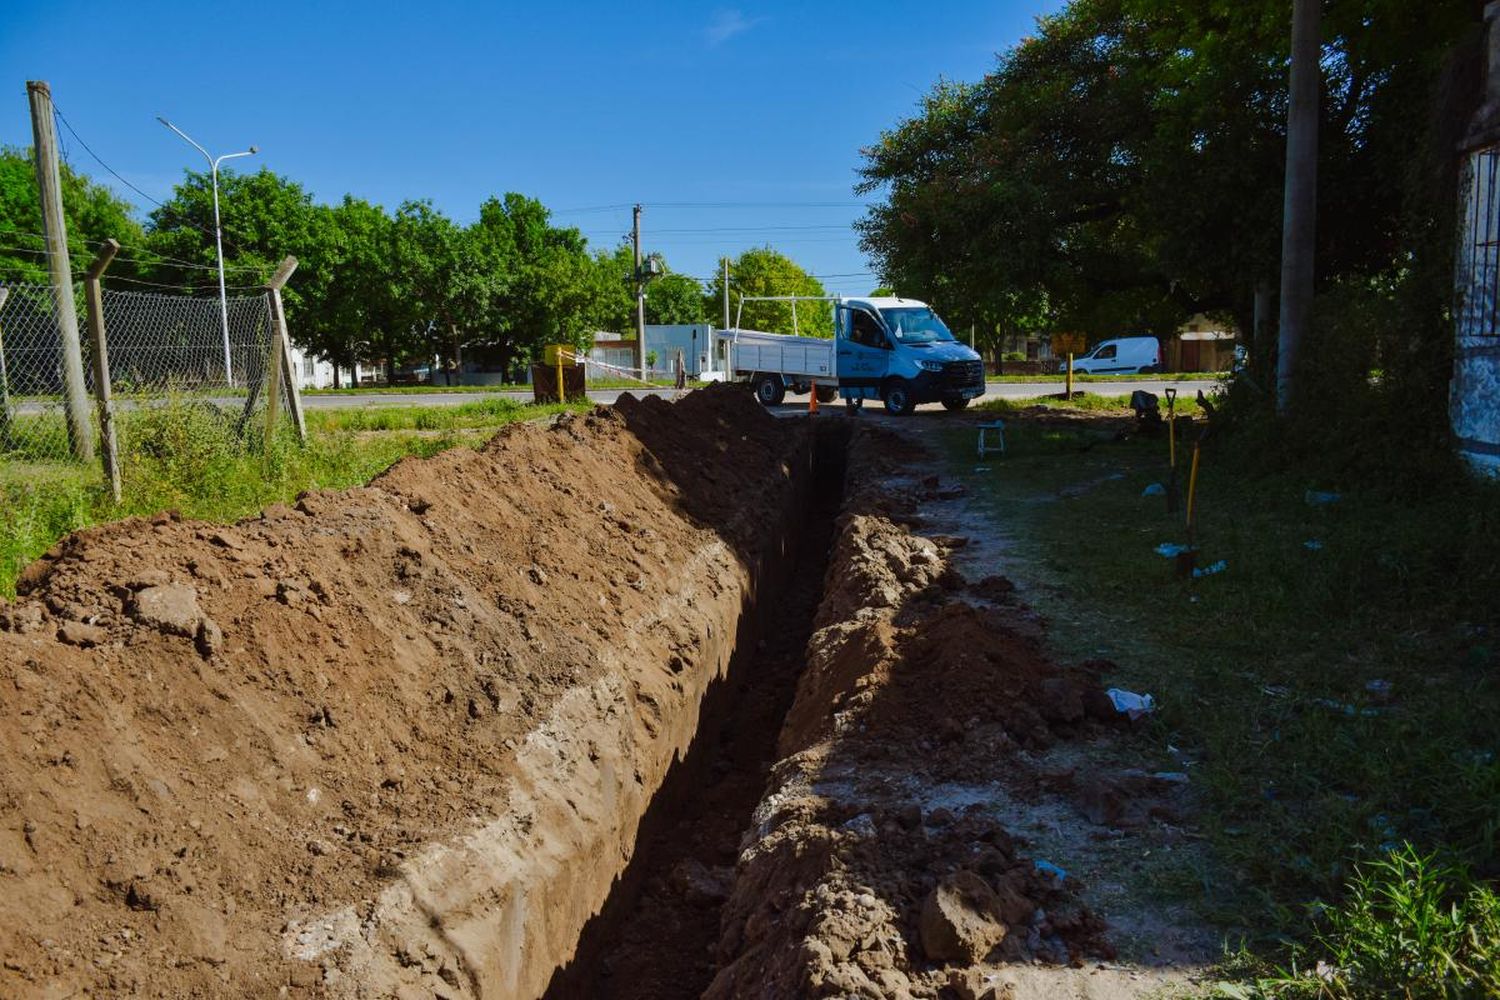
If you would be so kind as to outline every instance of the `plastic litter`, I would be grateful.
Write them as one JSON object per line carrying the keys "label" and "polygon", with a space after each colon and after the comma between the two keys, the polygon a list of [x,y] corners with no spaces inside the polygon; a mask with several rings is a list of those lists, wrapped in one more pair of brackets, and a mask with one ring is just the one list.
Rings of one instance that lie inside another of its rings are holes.
{"label": "plastic litter", "polygon": [[1157,780],[1174,784],[1188,784],[1190,780],[1188,774],[1184,772],[1178,772],[1160,771],[1152,774],[1152,777]]}
{"label": "plastic litter", "polygon": [[1154,549],[1155,553],[1165,558],[1174,558],[1182,553],[1190,550],[1191,546],[1167,542],[1159,545]]}
{"label": "plastic litter", "polygon": [[1145,488],[1140,496],[1145,497],[1150,497],[1163,496],[1167,493],[1165,487],[1160,483],[1152,483]]}
{"label": "plastic litter", "polygon": [[1365,684],[1365,690],[1376,697],[1382,699],[1386,699],[1390,698],[1393,692],[1393,685],[1391,681],[1383,679],[1372,679]]}
{"label": "plastic litter", "polygon": [[1309,539],[1302,543],[1305,549],[1315,552],[1320,551],[1325,547],[1322,541],[1314,539]]}
{"label": "plastic litter", "polygon": [[1342,495],[1336,492],[1307,490],[1304,496],[1305,501],[1308,505],[1315,506],[1329,505],[1342,500]]}
{"label": "plastic litter", "polygon": [[1220,560],[1208,566],[1193,569],[1193,575],[1196,579],[1221,573],[1227,570],[1227,560]]}
{"label": "plastic litter", "polygon": [[1063,869],[1047,860],[1037,859],[1034,863],[1036,870],[1044,874],[1056,877],[1059,882],[1065,881],[1068,873]]}
{"label": "plastic litter", "polygon": [[1106,692],[1117,712],[1128,715],[1130,719],[1135,720],[1153,712],[1156,706],[1154,699],[1150,694],[1143,695],[1117,688],[1110,688]]}

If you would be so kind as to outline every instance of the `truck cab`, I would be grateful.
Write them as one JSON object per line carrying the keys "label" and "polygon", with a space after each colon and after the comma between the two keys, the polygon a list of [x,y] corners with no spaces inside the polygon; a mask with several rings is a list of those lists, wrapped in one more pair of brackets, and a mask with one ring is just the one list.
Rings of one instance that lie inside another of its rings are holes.
{"label": "truck cab", "polygon": [[940,402],[950,410],[960,410],[985,392],[985,369],[979,354],[957,340],[932,308],[920,301],[895,297],[839,298],[834,304],[838,390],[851,406],[858,407],[867,399],[881,399],[890,413],[906,415],[921,403]]}

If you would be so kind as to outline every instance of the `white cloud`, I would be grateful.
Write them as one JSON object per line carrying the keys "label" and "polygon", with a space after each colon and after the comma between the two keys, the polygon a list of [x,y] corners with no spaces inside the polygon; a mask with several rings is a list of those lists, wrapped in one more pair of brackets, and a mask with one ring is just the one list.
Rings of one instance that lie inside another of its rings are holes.
{"label": "white cloud", "polygon": [[747,18],[742,10],[736,9],[720,9],[716,11],[709,25],[705,28],[704,33],[709,45],[716,46],[737,35],[744,33],[759,23],[759,19]]}

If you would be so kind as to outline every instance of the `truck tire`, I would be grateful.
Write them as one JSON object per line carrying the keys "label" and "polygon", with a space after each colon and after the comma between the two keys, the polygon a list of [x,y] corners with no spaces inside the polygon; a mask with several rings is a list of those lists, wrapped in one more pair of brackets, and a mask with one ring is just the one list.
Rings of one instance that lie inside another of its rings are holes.
{"label": "truck tire", "polygon": [[893,378],[886,383],[882,394],[885,407],[888,412],[896,416],[908,416],[914,411],[915,406],[910,387],[905,379]]}
{"label": "truck tire", "polygon": [[825,404],[834,402],[838,395],[838,391],[836,387],[830,386],[818,386],[816,389],[816,397],[819,403]]}
{"label": "truck tire", "polygon": [[954,411],[960,411],[966,408],[969,404],[970,400],[966,398],[948,398],[942,400],[942,404],[947,410]]}
{"label": "truck tire", "polygon": [[769,375],[758,375],[753,384],[753,389],[758,400],[765,406],[772,406],[780,404],[784,398],[786,390],[785,386],[779,378]]}

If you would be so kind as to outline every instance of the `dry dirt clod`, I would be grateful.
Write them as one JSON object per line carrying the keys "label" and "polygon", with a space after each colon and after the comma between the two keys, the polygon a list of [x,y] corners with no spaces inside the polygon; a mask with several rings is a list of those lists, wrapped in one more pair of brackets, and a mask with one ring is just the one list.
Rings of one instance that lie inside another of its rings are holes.
{"label": "dry dirt clod", "polygon": [[178,584],[161,584],[143,588],[136,592],[130,604],[130,614],[139,623],[165,633],[194,638],[203,615],[197,601],[197,590],[191,586]]}
{"label": "dry dirt clod", "polygon": [[919,917],[919,931],[922,947],[928,958],[934,961],[972,963],[980,960],[1004,939],[1008,929],[1001,919],[999,900],[990,885],[973,872],[959,871],[946,878],[927,896]]}
{"label": "dry dirt clod", "polygon": [[63,643],[87,649],[100,645],[105,641],[107,634],[103,628],[75,621],[65,622],[58,630],[57,637]]}

